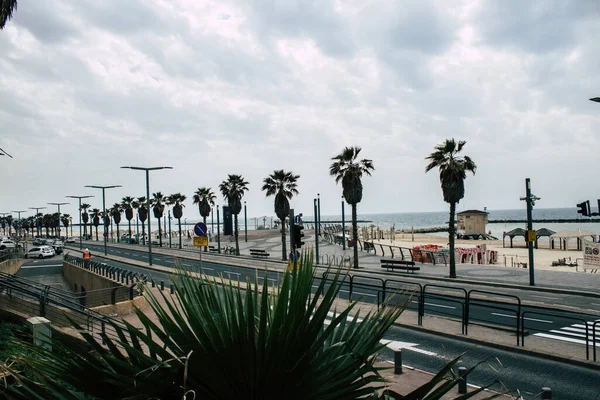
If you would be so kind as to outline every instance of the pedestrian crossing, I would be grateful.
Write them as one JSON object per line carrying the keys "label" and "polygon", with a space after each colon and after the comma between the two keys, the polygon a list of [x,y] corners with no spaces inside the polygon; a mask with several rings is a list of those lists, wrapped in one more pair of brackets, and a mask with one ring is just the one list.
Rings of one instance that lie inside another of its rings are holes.
{"label": "pedestrian crossing", "polygon": [[[579,323],[581,324],[574,324],[556,329],[549,330],[548,332],[543,332],[532,334],[534,336],[567,342],[577,344],[586,345],[586,325]],[[599,320],[587,322],[587,330],[588,344],[592,346],[593,334],[593,324]],[[597,340],[596,347],[600,347],[600,323],[596,325],[596,334]]]}

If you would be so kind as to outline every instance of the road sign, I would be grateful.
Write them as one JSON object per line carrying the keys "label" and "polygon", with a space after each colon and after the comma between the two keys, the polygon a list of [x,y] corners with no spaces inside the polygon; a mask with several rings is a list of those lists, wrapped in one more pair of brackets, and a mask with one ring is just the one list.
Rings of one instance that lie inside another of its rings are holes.
{"label": "road sign", "polygon": [[198,222],[194,227],[194,233],[198,236],[205,236],[207,232],[207,227],[205,223],[201,222]]}
{"label": "road sign", "polygon": [[108,237],[108,233],[104,232],[106,233],[103,233],[103,235],[105,238]]}
{"label": "road sign", "polygon": [[527,241],[530,242],[535,242],[537,238],[536,235],[536,230],[528,230],[527,233]]}
{"label": "road sign", "polygon": [[206,236],[198,236],[194,237],[194,246],[199,247],[209,246],[208,245],[208,237]]}

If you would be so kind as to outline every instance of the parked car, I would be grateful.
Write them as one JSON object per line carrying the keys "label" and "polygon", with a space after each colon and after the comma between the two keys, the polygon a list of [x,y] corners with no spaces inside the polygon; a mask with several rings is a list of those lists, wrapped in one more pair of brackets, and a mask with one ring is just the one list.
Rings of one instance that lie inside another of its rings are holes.
{"label": "parked car", "polygon": [[25,255],[25,258],[47,258],[51,257],[55,255],[55,252],[53,248],[49,246],[44,245],[42,246],[35,246],[28,251]]}
{"label": "parked car", "polygon": [[66,243],[76,243],[76,239],[74,237],[70,237],[66,239]]}
{"label": "parked car", "polygon": [[9,239],[3,239],[1,240],[0,241],[0,250],[9,249],[13,249],[17,247],[17,244],[13,241]]}
{"label": "parked car", "polygon": [[49,245],[54,249],[56,254],[60,254],[62,253],[64,248],[64,244],[61,240],[57,239],[53,241],[52,241],[51,245],[49,242]]}

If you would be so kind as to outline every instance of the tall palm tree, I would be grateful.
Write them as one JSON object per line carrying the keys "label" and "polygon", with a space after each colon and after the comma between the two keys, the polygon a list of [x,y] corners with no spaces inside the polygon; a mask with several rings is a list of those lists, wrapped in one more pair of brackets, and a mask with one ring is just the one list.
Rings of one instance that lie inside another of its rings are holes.
{"label": "tall palm tree", "polygon": [[132,197],[128,196],[122,198],[121,205],[122,210],[125,212],[125,216],[128,222],[128,226],[129,242],[130,244],[132,242],[131,221],[132,220],[134,215],[133,210],[133,205],[135,201],[136,200]]}
{"label": "tall palm tree", "polygon": [[8,235],[11,236],[12,232],[12,228],[13,222],[14,220],[12,215],[9,215],[5,217],[7,223],[8,229]]}
{"label": "tall palm tree", "polygon": [[341,181],[343,190],[343,195],[346,202],[351,205],[352,211],[352,226],[354,259],[354,268],[358,270],[358,256],[357,239],[358,235],[357,222],[357,204],[362,200],[363,192],[363,188],[361,180],[363,174],[370,176],[374,168],[372,160],[366,159],[358,160],[358,156],[362,148],[356,147],[345,147],[340,154],[332,158],[333,162],[330,168],[330,175],[334,177],[337,184]]}
{"label": "tall palm tree", "polygon": [[0,220],[0,226],[1,226],[3,230],[3,234],[6,235],[6,219],[3,217],[1,217]]}
{"label": "tall palm tree", "polygon": [[168,196],[168,203],[173,206],[173,216],[178,219],[179,239],[179,249],[183,248],[182,247],[181,220],[183,211],[182,208],[186,206],[182,204],[187,198],[186,196],[180,193],[176,193]]}
{"label": "tall palm tree", "polygon": [[58,236],[58,232],[60,228],[60,214],[57,212],[51,215],[52,220],[52,224],[51,226],[53,231],[53,235],[56,236]]}
{"label": "tall palm tree", "polygon": [[[87,224],[89,221],[89,215],[87,212],[88,209],[91,208],[91,205],[86,203],[82,203],[81,207],[82,215],[81,213],[83,224],[84,222],[84,235],[87,239]],[[91,226],[90,228],[90,239],[91,237]]]}
{"label": "tall palm tree", "polygon": [[443,194],[444,201],[450,204],[449,227],[448,231],[449,237],[450,266],[449,273],[449,278],[456,278],[455,247],[455,217],[456,205],[464,196],[464,181],[466,178],[466,172],[472,172],[474,175],[477,168],[475,164],[468,156],[461,157],[457,155],[462,149],[467,141],[460,141],[457,143],[453,137],[434,147],[434,151],[425,159],[430,161],[425,170],[426,173],[435,168],[439,168],[440,181]]}
{"label": "tall palm tree", "polygon": [[[162,248],[162,238],[161,221],[160,221],[164,214],[165,205],[166,201],[166,197],[160,192],[155,192],[157,193],[153,193],[153,197],[151,201],[152,210],[155,217],[158,221],[159,239],[159,244]],[[151,234],[149,231],[149,237]]]}
{"label": "tall palm tree", "polygon": [[13,13],[17,8],[17,0],[0,0],[0,30],[4,29],[7,22],[13,17]]}
{"label": "tall palm tree", "polygon": [[234,233],[236,249],[236,255],[239,255],[238,226],[238,215],[242,208],[241,200],[244,194],[248,189],[247,185],[249,184],[241,175],[229,174],[228,179],[222,182],[219,186],[221,192],[228,204],[234,217]]}
{"label": "tall palm tree", "polygon": [[138,210],[138,217],[142,224],[142,240],[144,245],[146,244],[145,233],[145,222],[148,216],[148,211],[146,206],[147,200],[145,196],[138,197],[132,204],[132,207]]}
{"label": "tall palm tree", "polygon": [[68,229],[70,222],[70,218],[72,217],[68,214],[61,214],[61,222],[62,222],[64,227],[65,227],[66,232],[65,237],[68,237]]}
{"label": "tall palm tree", "polygon": [[119,203],[114,203],[110,210],[110,215],[112,216],[117,228],[117,242],[119,242],[120,238],[119,223],[120,225],[123,209],[122,211],[121,204]]}
{"label": "tall palm tree", "polygon": [[95,208],[91,210],[91,214],[92,222],[96,229],[96,241],[98,241],[98,228],[100,221],[101,211],[97,208]]}
{"label": "tall palm tree", "polygon": [[275,170],[273,173],[263,180],[264,184],[261,190],[266,191],[266,197],[275,195],[274,204],[274,210],[276,214],[282,222],[281,230],[282,248],[282,259],[283,261],[287,260],[286,241],[286,236],[285,221],[290,211],[289,199],[298,194],[297,185],[297,180],[299,179],[299,175],[295,175],[291,172],[286,172],[283,170]]}
{"label": "tall palm tree", "polygon": [[[199,212],[203,219],[204,224],[206,225],[206,221],[208,216],[210,215],[211,209],[215,204],[216,197],[211,188],[202,187],[197,189],[193,196],[193,203],[198,205]],[[207,251],[207,247],[205,245],[204,249],[205,253]]]}
{"label": "tall palm tree", "polygon": [[43,227],[46,229],[46,237],[49,237],[50,235],[50,228],[52,225],[52,215],[50,214],[44,214],[42,220]]}

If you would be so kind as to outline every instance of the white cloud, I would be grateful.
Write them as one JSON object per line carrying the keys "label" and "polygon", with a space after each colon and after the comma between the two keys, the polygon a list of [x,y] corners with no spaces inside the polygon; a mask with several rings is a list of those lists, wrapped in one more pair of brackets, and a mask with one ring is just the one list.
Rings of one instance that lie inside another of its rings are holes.
{"label": "white cloud", "polygon": [[[0,38],[0,127],[0,145],[16,158],[0,158],[3,179],[0,206],[6,210],[41,205],[74,194],[88,193],[87,184],[123,184],[109,194],[111,204],[126,195],[141,196],[145,190],[143,174],[118,169],[122,165],[171,165],[175,170],[152,173],[151,191],[193,193],[198,186],[216,187],[229,173],[241,173],[251,184],[246,198],[250,216],[272,214],[272,202],[260,190],[262,179],[277,168],[300,173],[300,194],[291,205],[312,215],[312,199],[320,192],[324,213],[338,213],[341,190],[328,175],[329,160],[345,146],[361,145],[364,156],[373,160],[377,171],[365,180],[361,212],[398,212],[444,210],[437,173],[424,174],[425,159],[435,145],[450,137],[468,141],[465,151],[478,165],[477,175],[467,177],[466,196],[461,204],[468,208],[520,208],[524,177],[531,177],[541,207],[574,206],[576,202],[598,195],[588,177],[596,166],[600,121],[600,106],[587,100],[600,85],[597,69],[600,58],[595,38],[600,35],[599,10],[594,1],[529,2],[472,0],[440,2],[416,1],[203,1],[56,1],[51,8],[43,2],[22,3]],[[185,212],[190,219],[198,215],[190,200]],[[65,211],[76,214],[74,203]]]}

